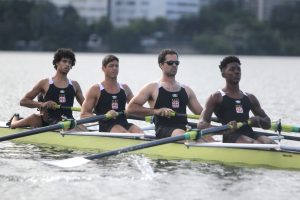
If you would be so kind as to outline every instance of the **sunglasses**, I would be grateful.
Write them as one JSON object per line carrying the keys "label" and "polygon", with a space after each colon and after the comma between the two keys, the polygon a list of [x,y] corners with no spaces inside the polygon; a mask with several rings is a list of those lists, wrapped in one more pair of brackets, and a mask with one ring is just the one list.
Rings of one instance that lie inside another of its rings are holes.
{"label": "sunglasses", "polygon": [[172,65],[176,64],[178,66],[180,62],[178,61],[167,61],[163,62],[166,63],[171,66]]}

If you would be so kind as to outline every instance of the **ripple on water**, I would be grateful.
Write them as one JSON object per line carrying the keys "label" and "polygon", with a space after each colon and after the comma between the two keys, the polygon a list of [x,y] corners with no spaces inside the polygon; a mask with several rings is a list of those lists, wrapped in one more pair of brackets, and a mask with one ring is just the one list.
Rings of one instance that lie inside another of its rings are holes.
{"label": "ripple on water", "polygon": [[123,154],[102,159],[74,168],[63,169],[43,164],[39,161],[46,159],[60,159],[86,154],[76,151],[60,151],[50,148],[41,148],[31,145],[14,144],[9,143],[2,143],[0,147],[0,185],[1,199],[52,199],[64,197],[65,200],[70,199],[83,199],[149,199],[150,196],[153,199],[221,199],[232,199],[233,195],[236,199],[269,199],[270,196],[273,199],[294,199],[300,191],[298,184],[300,180],[300,173],[293,171],[274,170],[258,168],[236,167],[231,167],[223,165],[183,160],[150,159],[150,158],[140,155]]}

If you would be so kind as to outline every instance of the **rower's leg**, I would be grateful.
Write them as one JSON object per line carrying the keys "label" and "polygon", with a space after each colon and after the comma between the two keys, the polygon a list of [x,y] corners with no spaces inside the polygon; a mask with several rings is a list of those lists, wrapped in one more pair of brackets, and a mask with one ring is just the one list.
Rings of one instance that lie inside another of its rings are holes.
{"label": "rower's leg", "polygon": [[139,127],[135,125],[131,125],[129,129],[127,130],[131,133],[143,133],[143,132]]}
{"label": "rower's leg", "polygon": [[129,131],[128,131],[122,126],[118,124],[114,125],[111,129],[110,132],[115,133],[129,133]]}
{"label": "rower's leg", "polygon": [[186,131],[182,129],[174,129],[171,135],[172,136],[174,136],[183,135]]}
{"label": "rower's leg", "polygon": [[10,127],[14,129],[15,128],[30,127],[34,128],[37,127],[41,127],[42,125],[42,119],[40,115],[36,114],[33,114],[28,117],[20,120],[15,118],[12,120],[11,125]]}
{"label": "rower's leg", "polygon": [[261,142],[259,143],[268,144],[276,144],[276,142],[275,142],[266,136],[259,136],[257,139],[257,141]]}
{"label": "rower's leg", "polygon": [[240,135],[235,142],[236,143],[254,143],[255,144],[260,143],[260,142],[253,139],[244,135]]}

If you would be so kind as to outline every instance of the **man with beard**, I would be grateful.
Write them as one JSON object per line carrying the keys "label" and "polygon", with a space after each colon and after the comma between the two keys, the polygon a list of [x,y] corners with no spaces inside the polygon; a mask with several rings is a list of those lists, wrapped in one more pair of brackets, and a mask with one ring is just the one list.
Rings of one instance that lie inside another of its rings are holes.
{"label": "man with beard", "polygon": [[[40,110],[40,114],[33,114],[26,118],[20,119],[18,114],[15,114],[8,123],[11,128],[28,127],[26,126],[35,127],[39,127],[51,125],[57,123],[62,120],[62,118],[74,119],[73,115],[71,110],[61,109],[57,109],[57,105],[64,107],[72,107],[74,102],[75,96],[80,106],[84,100],[84,98],[80,86],[77,81],[72,80],[68,79],[67,75],[72,68],[75,64],[75,55],[71,49],[67,49],[61,48],[56,51],[53,61],[53,65],[56,71],[55,75],[51,78],[41,79],[21,100],[19,105],[31,108],[37,108]],[[42,95],[44,101],[36,101],[34,100],[38,95]]]}
{"label": "man with beard", "polygon": [[[169,49],[164,49],[159,53],[158,60],[158,64],[162,71],[162,78],[158,81],[152,82],[144,86],[138,94],[129,103],[127,111],[129,114],[146,116],[149,115],[154,115],[154,120],[157,138],[163,138],[182,134],[186,131],[188,123],[187,118],[183,117],[170,117],[173,112],[185,114],[187,106],[194,114],[200,115],[202,111],[202,107],[199,102],[193,90],[189,87],[176,81],[175,77],[179,66],[178,54],[175,50]],[[142,106],[148,101],[150,108]]]}
{"label": "man with beard", "polygon": [[[223,143],[274,143],[271,139],[259,133],[254,132],[250,126],[263,128],[265,129],[269,129],[271,125],[270,119],[261,107],[259,102],[256,97],[252,94],[241,91],[239,87],[239,83],[241,78],[241,64],[239,58],[232,56],[228,56],[222,60],[219,66],[222,76],[226,80],[226,84],[224,88],[219,90],[211,95],[210,96],[207,101],[203,113],[203,117],[198,124],[198,128],[206,128],[210,126],[211,118],[213,111],[222,124],[230,124],[235,128],[228,131],[223,134]],[[249,125],[245,125],[239,129],[236,128],[237,122],[248,122]],[[249,113],[251,110],[254,115],[255,116],[249,117]]]}

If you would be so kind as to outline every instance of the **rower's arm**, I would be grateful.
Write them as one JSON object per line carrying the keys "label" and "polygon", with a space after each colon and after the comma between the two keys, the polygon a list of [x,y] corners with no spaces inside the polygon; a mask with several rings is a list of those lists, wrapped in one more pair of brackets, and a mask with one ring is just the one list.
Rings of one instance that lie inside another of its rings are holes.
{"label": "rower's arm", "polygon": [[205,106],[202,112],[200,120],[198,124],[198,128],[201,129],[202,129],[206,128],[211,127],[211,119],[213,112],[214,111],[216,107],[218,102],[222,100],[219,98],[223,98],[219,94],[215,93],[215,94],[210,95],[206,102]]}
{"label": "rower's arm", "polygon": [[88,90],[88,91],[85,97],[85,99],[82,104],[80,117],[83,118],[85,118],[93,116],[93,111],[96,106],[97,103],[100,96],[99,86],[97,84],[93,86]]}
{"label": "rower's arm", "polygon": [[199,102],[194,92],[191,88],[187,87],[186,88],[189,96],[188,107],[194,114],[200,115],[202,113],[203,109],[203,108]]}
{"label": "rower's arm", "polygon": [[43,102],[34,101],[34,99],[38,94],[46,92],[44,90],[45,79],[40,81],[29,91],[29,92],[25,94],[25,95],[20,101],[20,105],[25,107],[32,108],[41,108],[43,104]]}
{"label": "rower's arm", "polygon": [[155,109],[151,108],[144,107],[144,104],[148,101],[153,101],[153,94],[152,94],[155,90],[155,85],[150,83],[142,88],[136,96],[132,98],[128,105],[127,110],[127,112],[128,114],[145,116],[150,115],[154,115],[155,113]]}
{"label": "rower's arm", "polygon": [[251,123],[250,121],[251,126],[258,127],[265,129],[269,129],[271,126],[271,121],[270,119],[263,109],[262,109],[258,100],[254,95],[249,95],[249,98],[252,104],[252,106],[251,110],[254,115],[255,116],[250,118]]}
{"label": "rower's arm", "polygon": [[77,94],[75,94],[77,102],[81,105],[83,104],[84,98],[81,88],[78,82],[77,81],[73,81],[73,84],[75,88],[75,93]]}
{"label": "rower's arm", "polygon": [[133,97],[134,97],[133,93],[130,88],[127,84],[123,84],[123,87],[125,91],[126,95],[126,101],[128,104]]}

